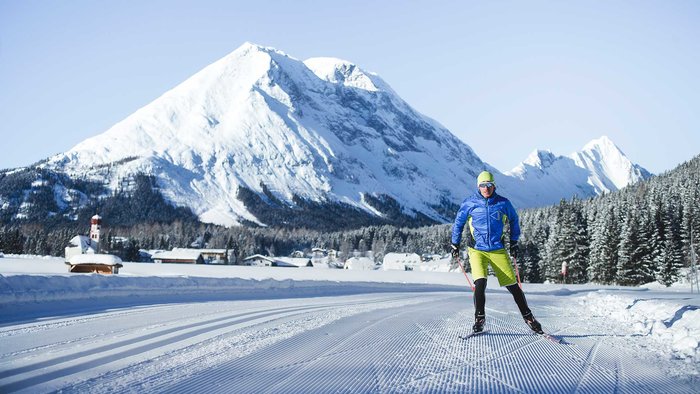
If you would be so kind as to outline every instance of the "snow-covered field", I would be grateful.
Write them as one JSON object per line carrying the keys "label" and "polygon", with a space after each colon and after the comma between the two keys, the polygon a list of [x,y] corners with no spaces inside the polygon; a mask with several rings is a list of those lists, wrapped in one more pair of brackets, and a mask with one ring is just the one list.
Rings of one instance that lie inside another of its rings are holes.
{"label": "snow-covered field", "polygon": [[528,331],[509,294],[490,279],[487,294],[487,333],[464,341],[457,337],[471,329],[473,309],[472,297],[460,272],[353,271],[310,268],[278,268],[125,263],[119,275],[69,274],[62,259],[9,256],[0,259],[0,392],[190,392],[291,393],[341,392],[610,393],[700,393],[700,297],[685,288],[631,288],[584,285],[523,285],[531,307],[547,331],[565,341],[560,345]]}

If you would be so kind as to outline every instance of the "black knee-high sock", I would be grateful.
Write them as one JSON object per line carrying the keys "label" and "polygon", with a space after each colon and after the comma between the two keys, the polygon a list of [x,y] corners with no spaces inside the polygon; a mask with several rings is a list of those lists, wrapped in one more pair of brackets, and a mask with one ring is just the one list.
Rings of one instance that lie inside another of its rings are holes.
{"label": "black knee-high sock", "polygon": [[512,294],[515,301],[522,315],[524,316],[532,312],[529,310],[526,299],[524,294],[518,284],[514,284],[506,287],[511,294]]}
{"label": "black knee-high sock", "polygon": [[485,316],[485,290],[487,282],[487,278],[481,278],[474,281],[475,288],[474,297],[475,312],[475,316],[480,317]]}

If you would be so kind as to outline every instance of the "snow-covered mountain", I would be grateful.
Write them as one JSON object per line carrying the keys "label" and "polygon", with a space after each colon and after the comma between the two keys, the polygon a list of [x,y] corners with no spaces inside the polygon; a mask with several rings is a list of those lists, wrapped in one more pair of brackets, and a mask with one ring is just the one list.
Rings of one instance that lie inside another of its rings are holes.
{"label": "snow-covered mountain", "polygon": [[631,162],[624,154],[606,135],[587,143],[581,151],[573,153],[567,156],[557,156],[547,150],[535,150],[520,164],[506,174],[523,182],[525,186],[522,197],[530,201],[539,201],[541,205],[557,203],[564,196],[570,196],[589,197],[617,190],[651,176],[649,172],[640,166]]}
{"label": "snow-covered mountain", "polygon": [[439,208],[446,203],[456,203],[466,183],[486,166],[469,147],[436,122],[416,112],[377,76],[343,60],[324,58],[300,61],[274,49],[248,43],[211,65],[103,133],[82,142],[69,151],[50,158],[46,166],[71,174],[107,180],[112,188],[117,188],[123,178],[138,172],[155,175],[166,198],[177,204],[191,207],[203,221],[233,226],[243,220],[260,222],[237,196],[239,188],[250,189],[266,200],[277,200],[294,207],[296,198],[319,203],[344,203],[378,215],[382,214],[368,201],[369,197],[394,199],[409,216],[420,212],[434,220],[445,220]]}
{"label": "snow-covered mountain", "polygon": [[576,194],[586,197],[622,187],[649,174],[631,163],[606,138],[591,143],[573,158],[566,159],[539,152],[509,174],[503,174],[483,161],[465,144],[439,123],[415,111],[378,76],[346,61],[332,58],[316,58],[300,61],[275,49],[248,43],[206,68],[103,133],[83,141],[69,151],[50,158],[41,166],[76,177],[98,180],[113,190],[123,187],[125,181],[139,173],[154,175],[163,195],[175,205],[190,207],[202,221],[230,226],[244,222],[265,223],[242,195],[253,195],[264,203],[293,209],[303,203],[350,206],[380,218],[389,215],[387,208],[399,206],[400,214],[424,217],[437,222],[452,220],[454,209],[471,190],[476,174],[485,169],[496,172],[500,191],[511,198],[518,208],[545,205]]}

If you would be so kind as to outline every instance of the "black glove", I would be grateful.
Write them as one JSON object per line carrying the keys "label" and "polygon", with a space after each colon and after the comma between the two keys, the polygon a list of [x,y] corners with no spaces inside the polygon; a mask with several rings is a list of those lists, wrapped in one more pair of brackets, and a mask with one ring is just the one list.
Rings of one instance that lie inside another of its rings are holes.
{"label": "black glove", "polygon": [[517,259],[519,256],[519,249],[518,242],[516,241],[511,240],[510,245],[510,254],[512,257]]}
{"label": "black glove", "polygon": [[453,258],[459,258],[460,253],[459,246],[458,244],[451,244],[451,254]]}

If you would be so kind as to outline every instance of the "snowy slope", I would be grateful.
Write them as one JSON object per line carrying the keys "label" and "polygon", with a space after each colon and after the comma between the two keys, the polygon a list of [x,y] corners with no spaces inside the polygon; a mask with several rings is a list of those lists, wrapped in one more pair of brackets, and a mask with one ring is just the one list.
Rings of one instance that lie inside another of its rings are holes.
{"label": "snowy slope", "polygon": [[497,173],[499,189],[520,208],[546,205],[576,195],[587,197],[620,188],[649,174],[630,163],[607,138],[595,141],[571,158],[556,158],[547,166],[537,160],[538,154],[509,174],[503,174],[482,161],[470,148],[437,122],[415,111],[377,75],[366,71],[351,62],[333,58],[313,58],[302,62],[275,49],[248,43],[209,66],[101,134],[83,141],[67,152],[52,157],[42,166],[77,177],[86,177],[106,184],[113,190],[119,190],[137,173],[155,175],[161,191],[174,204],[191,208],[203,221],[231,226],[246,221],[264,224],[239,197],[239,190],[251,190],[264,201],[279,200],[285,206],[294,207],[300,199],[322,204],[347,204],[379,217],[388,214],[370,203],[370,196],[381,199],[385,196],[396,201],[405,215],[415,216],[418,212],[437,222],[452,221],[451,213],[467,194],[473,193],[475,175],[485,169]]}
{"label": "snowy slope", "polygon": [[69,151],[51,158],[47,166],[76,175],[89,174],[95,179],[107,178],[114,189],[125,176],[138,172],[156,175],[167,198],[177,204],[191,207],[204,221],[232,225],[243,219],[258,222],[237,198],[238,187],[245,187],[263,195],[263,184],[279,200],[293,206],[294,196],[317,202],[334,201],[353,205],[374,213],[363,199],[363,194],[386,195],[398,201],[409,214],[420,211],[437,220],[445,219],[432,207],[444,200],[455,202],[461,185],[485,167],[471,149],[436,122],[417,113],[376,76],[349,63],[335,59],[311,59],[304,63],[274,49],[246,43],[234,52],[206,68],[104,133],[82,142]]}
{"label": "snowy slope", "polygon": [[520,164],[506,174],[520,181],[524,188],[522,192],[524,198],[528,200],[535,200],[548,204],[554,204],[560,201],[562,195],[584,198],[618,190],[626,186],[650,177],[650,173],[640,166],[632,163],[616,145],[608,137],[604,136],[586,144],[581,151],[573,153],[567,156],[557,156],[550,151],[544,150],[535,150]]}
{"label": "snowy slope", "polygon": [[566,342],[558,345],[527,331],[509,293],[491,285],[487,291],[487,334],[464,341],[456,338],[471,326],[473,309],[461,272],[431,273],[408,271],[356,273],[345,270],[127,263],[119,275],[68,274],[61,259],[27,259],[3,258],[0,264],[0,392],[269,392],[273,393],[340,392],[374,393],[389,392],[560,393],[564,392],[695,393],[700,381],[700,297],[679,289],[604,287],[588,285],[523,285],[530,305],[546,329]]}

